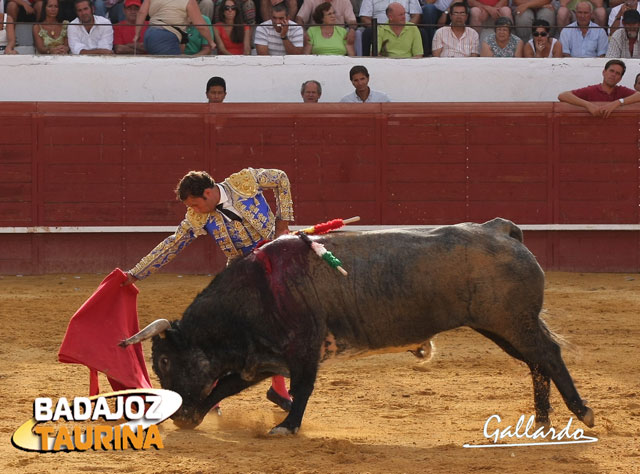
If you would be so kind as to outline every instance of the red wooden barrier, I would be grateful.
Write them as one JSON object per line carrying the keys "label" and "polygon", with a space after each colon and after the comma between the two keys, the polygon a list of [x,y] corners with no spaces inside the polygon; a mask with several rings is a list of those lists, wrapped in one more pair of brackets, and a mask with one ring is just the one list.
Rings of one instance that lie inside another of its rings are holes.
{"label": "red wooden barrier", "polygon": [[[9,227],[61,226],[122,226],[177,225],[185,210],[174,198],[172,188],[189,169],[208,169],[217,180],[246,166],[283,168],[291,178],[297,224],[311,224],[331,218],[361,215],[363,225],[449,224],[465,221],[484,221],[499,215],[520,224],[640,224],[639,106],[624,107],[607,120],[593,118],[580,109],[562,104],[543,103],[481,104],[366,104],[357,107],[340,104],[135,104],[3,103],[0,113],[0,229],[0,273],[105,272],[116,266],[130,267],[166,234],[149,233],[29,234],[6,233]],[[547,269],[594,271],[640,271],[640,231],[636,230],[526,231],[526,242]],[[212,242],[201,239],[168,267],[169,271],[211,272],[224,261]]]}

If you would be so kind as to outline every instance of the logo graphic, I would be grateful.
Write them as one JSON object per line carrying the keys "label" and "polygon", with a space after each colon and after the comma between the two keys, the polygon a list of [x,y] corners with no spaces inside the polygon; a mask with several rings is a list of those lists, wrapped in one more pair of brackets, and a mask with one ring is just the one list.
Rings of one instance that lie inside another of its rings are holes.
{"label": "logo graphic", "polygon": [[[514,427],[510,425],[505,428],[500,429],[497,425],[502,421],[499,415],[492,415],[487,420],[484,425],[483,433],[486,438],[491,440],[493,444],[466,444],[462,446],[465,448],[478,448],[511,447],[557,445],[590,443],[597,442],[598,438],[586,436],[583,430],[579,428],[572,432],[571,427],[573,418],[570,418],[566,426],[558,431],[551,427],[540,426],[536,430],[534,416],[531,415],[525,425],[525,415],[521,415],[517,423]],[[505,438],[509,439],[544,440],[551,440],[546,441],[515,443],[497,443]]]}
{"label": "logo graphic", "polygon": [[[51,398],[37,398],[33,404],[34,417],[26,422],[15,431],[12,437],[12,443],[16,448],[28,451],[47,452],[83,451],[90,449],[99,450],[113,450],[163,448],[162,440],[157,426],[171,416],[180,406],[182,402],[181,396],[173,391],[149,388],[118,391],[89,397],[75,397],[71,403],[64,396],[54,404]],[[121,424],[113,423],[123,419],[128,420]],[[60,422],[74,423],[69,425]]]}

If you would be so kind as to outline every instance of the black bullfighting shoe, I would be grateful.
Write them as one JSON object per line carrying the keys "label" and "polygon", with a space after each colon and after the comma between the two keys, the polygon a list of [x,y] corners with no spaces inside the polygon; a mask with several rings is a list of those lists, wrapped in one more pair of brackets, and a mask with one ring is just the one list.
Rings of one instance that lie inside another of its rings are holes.
{"label": "black bullfighting shoe", "polygon": [[286,399],[276,392],[276,390],[270,387],[266,395],[268,400],[279,406],[283,410],[287,412],[291,411],[292,404],[291,400]]}

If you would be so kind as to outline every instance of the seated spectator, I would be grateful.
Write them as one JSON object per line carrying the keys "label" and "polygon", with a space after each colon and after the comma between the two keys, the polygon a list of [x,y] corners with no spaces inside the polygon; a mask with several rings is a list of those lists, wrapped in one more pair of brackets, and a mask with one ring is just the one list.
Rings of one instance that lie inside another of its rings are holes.
{"label": "seated spectator", "polygon": [[216,43],[218,47],[218,54],[227,55],[251,55],[251,30],[249,26],[244,25],[245,21],[239,0],[225,0],[219,4],[217,18],[222,18],[222,22],[216,23],[214,31]]}
{"label": "seated spectator", "polygon": [[640,27],[640,13],[636,10],[627,10],[622,17],[622,24],[623,28],[619,28],[609,39],[609,47],[607,50],[607,58],[640,58],[640,48],[638,48],[638,30]]}
{"label": "seated spectator", "polygon": [[369,73],[365,66],[359,65],[351,68],[350,73],[350,79],[355,89],[353,92],[343,97],[340,102],[343,103],[377,103],[390,102],[389,97],[384,93],[372,90],[368,87],[369,79]]}
{"label": "seated spectator", "polygon": [[336,26],[337,22],[332,4],[328,2],[324,2],[319,5],[314,12],[314,19],[316,24],[320,24],[322,26],[310,26],[305,36],[304,54],[329,55],[343,55],[355,56],[355,50],[353,44],[348,44],[347,39],[347,31],[344,27]]}
{"label": "seated spectator", "polygon": [[491,34],[482,44],[481,56],[486,57],[523,57],[523,42],[518,37],[511,33],[513,26],[512,21],[506,17],[499,17],[495,22],[495,33]]}
{"label": "seated spectator", "polygon": [[625,12],[629,10],[635,10],[640,12],[640,2],[637,0],[626,0],[622,3],[612,8],[611,9],[608,21],[609,29],[609,34],[611,37],[617,29],[622,28],[622,17]]}
{"label": "seated spectator", "polygon": [[[625,87],[617,85],[621,80],[626,70],[625,62],[617,59],[612,59],[606,63],[603,73],[603,80],[602,84],[598,84],[571,91],[562,92],[558,97],[559,101],[585,108],[588,111],[594,116],[607,118],[615,109],[624,105],[640,102],[640,93]],[[608,102],[606,105],[597,106],[592,102]]]}
{"label": "seated spectator", "polygon": [[457,2],[451,5],[450,15],[451,21],[450,26],[443,27],[437,30],[433,40],[433,50],[432,52],[434,57],[462,57],[479,56],[479,35],[474,29],[466,26],[466,22],[468,17],[468,10],[466,4],[461,2]]}
{"label": "seated spectator", "polygon": [[[352,3],[348,0],[331,0],[330,3],[332,6],[335,14],[336,24],[341,26],[348,25],[351,30],[355,30],[357,26],[356,18],[354,12]],[[302,5],[295,18],[295,22],[300,25],[309,25],[322,24],[314,20],[314,13],[319,5],[327,1],[328,0],[304,0]]]}
{"label": "seated spectator", "polygon": [[[395,0],[363,0],[361,5],[359,14],[361,23],[365,26],[362,37],[362,45],[363,55],[370,56],[372,37],[372,20],[374,16],[377,20],[378,24],[382,24],[387,23],[388,19],[386,13],[387,6]],[[422,11],[418,0],[401,0],[400,2],[406,10],[406,21],[416,24],[420,23],[420,19]]]}
{"label": "seated spectator", "polygon": [[[212,54],[212,49],[208,42],[199,32],[199,30],[192,24],[187,27],[187,33],[188,41],[184,48],[184,54],[190,56],[203,56]],[[210,36],[214,38],[214,34],[211,22],[207,16],[202,16],[203,20],[208,25]]]}
{"label": "seated spectator", "polygon": [[258,55],[270,55],[303,54],[303,29],[290,19],[285,6],[281,4],[273,6],[271,19],[260,24],[256,29],[255,40],[256,50]]}
{"label": "seated spectator", "polygon": [[298,10],[298,4],[297,0],[260,0],[259,4],[259,8],[260,18],[264,21],[268,21],[265,19],[271,18],[273,14],[273,8],[279,5],[284,6],[290,18],[295,18]]}
{"label": "seated spectator", "polygon": [[197,0],[198,7],[202,15],[208,17],[210,21],[214,22],[213,21],[215,14],[214,9],[215,11],[215,5],[213,0]]}
{"label": "seated spectator", "polygon": [[113,54],[113,29],[110,21],[103,17],[94,15],[93,11],[93,7],[90,0],[75,0],[74,4],[76,9],[77,18],[70,23],[68,30],[68,42],[70,50],[72,54],[95,55],[108,55]]}
{"label": "seated spectator", "polygon": [[576,11],[577,21],[568,25],[570,28],[564,28],[560,35],[560,41],[563,47],[563,53],[565,57],[604,57],[608,47],[608,37],[604,30],[595,23],[591,21],[593,6],[587,1],[580,1],[576,7]]}
{"label": "seated spectator", "polygon": [[637,74],[635,80],[634,84],[634,88],[635,90],[640,92],[640,74]]}
{"label": "seated spectator", "polygon": [[512,16],[511,9],[509,6],[509,0],[469,0],[468,4],[470,8],[470,26],[477,30],[479,36],[482,32],[483,27],[488,20],[492,20],[493,25],[496,26],[495,21],[502,17],[508,18],[512,22]]}
{"label": "seated spectator", "polygon": [[[243,14],[244,23],[250,25],[256,25],[256,12],[255,5],[253,0],[240,0],[241,9]],[[214,14],[215,18],[212,18],[212,22],[217,23],[224,23],[224,9],[221,9],[220,6],[225,4],[224,0],[216,0]]]}
{"label": "seated spectator", "polygon": [[144,25],[141,29],[140,36],[137,43],[133,41],[136,29],[136,18],[141,6],[142,0],[125,0],[124,5],[125,20],[118,23],[114,26],[114,50],[116,54],[145,54],[143,39],[149,21],[145,21]]}
{"label": "seated spectator", "polygon": [[209,103],[222,103],[226,96],[226,83],[224,79],[218,76],[214,76],[209,79],[206,86],[206,95]]}
{"label": "seated spectator", "polygon": [[67,32],[69,22],[66,20],[62,20],[62,15],[59,6],[59,0],[44,0],[42,9],[38,24],[33,25],[33,32],[34,44],[36,52],[40,54],[67,54],[70,52],[68,43]]}
{"label": "seated spectator", "polygon": [[537,19],[547,21],[552,28],[555,24],[556,17],[555,10],[552,4],[552,0],[513,0],[512,4],[515,8],[513,13],[515,18],[516,30],[516,34],[525,42],[529,40],[531,35],[531,29],[533,21]]}
{"label": "seated spectator", "polygon": [[[420,27],[422,36],[424,56],[428,56],[432,55],[432,43],[437,27],[436,25],[442,25],[446,24],[448,12],[450,6],[453,0],[426,0],[422,7],[422,14],[421,23],[426,26]],[[429,3],[429,1],[433,1],[433,3]]]}
{"label": "seated spectator", "polygon": [[[557,10],[557,21],[556,23],[559,28],[563,28],[568,25],[568,24],[577,20],[576,10],[577,4],[582,0],[559,0],[560,5]],[[591,19],[600,26],[605,27],[606,25],[606,11],[603,5],[603,0],[590,0],[592,8],[592,15]]]}
{"label": "seated spectator", "polygon": [[112,24],[115,24],[125,20],[124,4],[123,0],[93,0],[94,6],[94,14],[98,16],[102,16],[110,20]]}
{"label": "seated spectator", "polygon": [[186,45],[188,38],[183,26],[170,26],[192,24],[206,40],[211,50],[216,47],[210,27],[206,23],[195,0],[145,0],[142,5],[136,19],[136,32],[133,40],[137,43],[140,38],[140,31],[148,14],[150,18],[149,25],[144,36],[144,46],[147,53],[154,55],[180,55],[183,51],[180,45]]}
{"label": "seated spectator", "polygon": [[301,87],[301,95],[304,103],[317,103],[322,93],[322,89],[321,85],[318,81],[314,80],[308,80],[303,83]]}
{"label": "seated spectator", "polygon": [[7,0],[6,5],[6,13],[17,22],[33,22],[37,21],[37,18],[40,18],[43,4],[42,0]]}
{"label": "seated spectator", "polygon": [[0,14],[0,18],[2,18],[2,23],[0,26],[0,54],[14,55],[19,53],[15,50],[16,44],[15,26],[13,18],[6,13]]}
{"label": "seated spectator", "polygon": [[551,37],[550,32],[550,26],[548,22],[544,20],[534,20],[532,30],[533,30],[532,37],[524,46],[524,57],[531,58],[558,58],[563,57],[562,45],[561,42],[556,39]]}
{"label": "seated spectator", "polygon": [[406,22],[406,15],[404,7],[399,3],[395,2],[388,5],[386,12],[389,24],[378,26],[378,51],[380,56],[396,58],[418,58],[423,57],[423,51],[422,38],[418,29],[412,22]]}

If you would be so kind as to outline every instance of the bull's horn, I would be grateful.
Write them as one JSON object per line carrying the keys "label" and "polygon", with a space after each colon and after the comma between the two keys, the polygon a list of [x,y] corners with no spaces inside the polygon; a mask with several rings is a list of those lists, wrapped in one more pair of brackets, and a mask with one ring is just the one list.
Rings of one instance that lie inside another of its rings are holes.
{"label": "bull's horn", "polygon": [[162,333],[170,328],[170,322],[165,319],[158,319],[147,326],[136,334],[127,339],[123,340],[119,344],[120,347],[126,347],[130,345],[138,343],[143,341],[149,339],[154,336]]}

